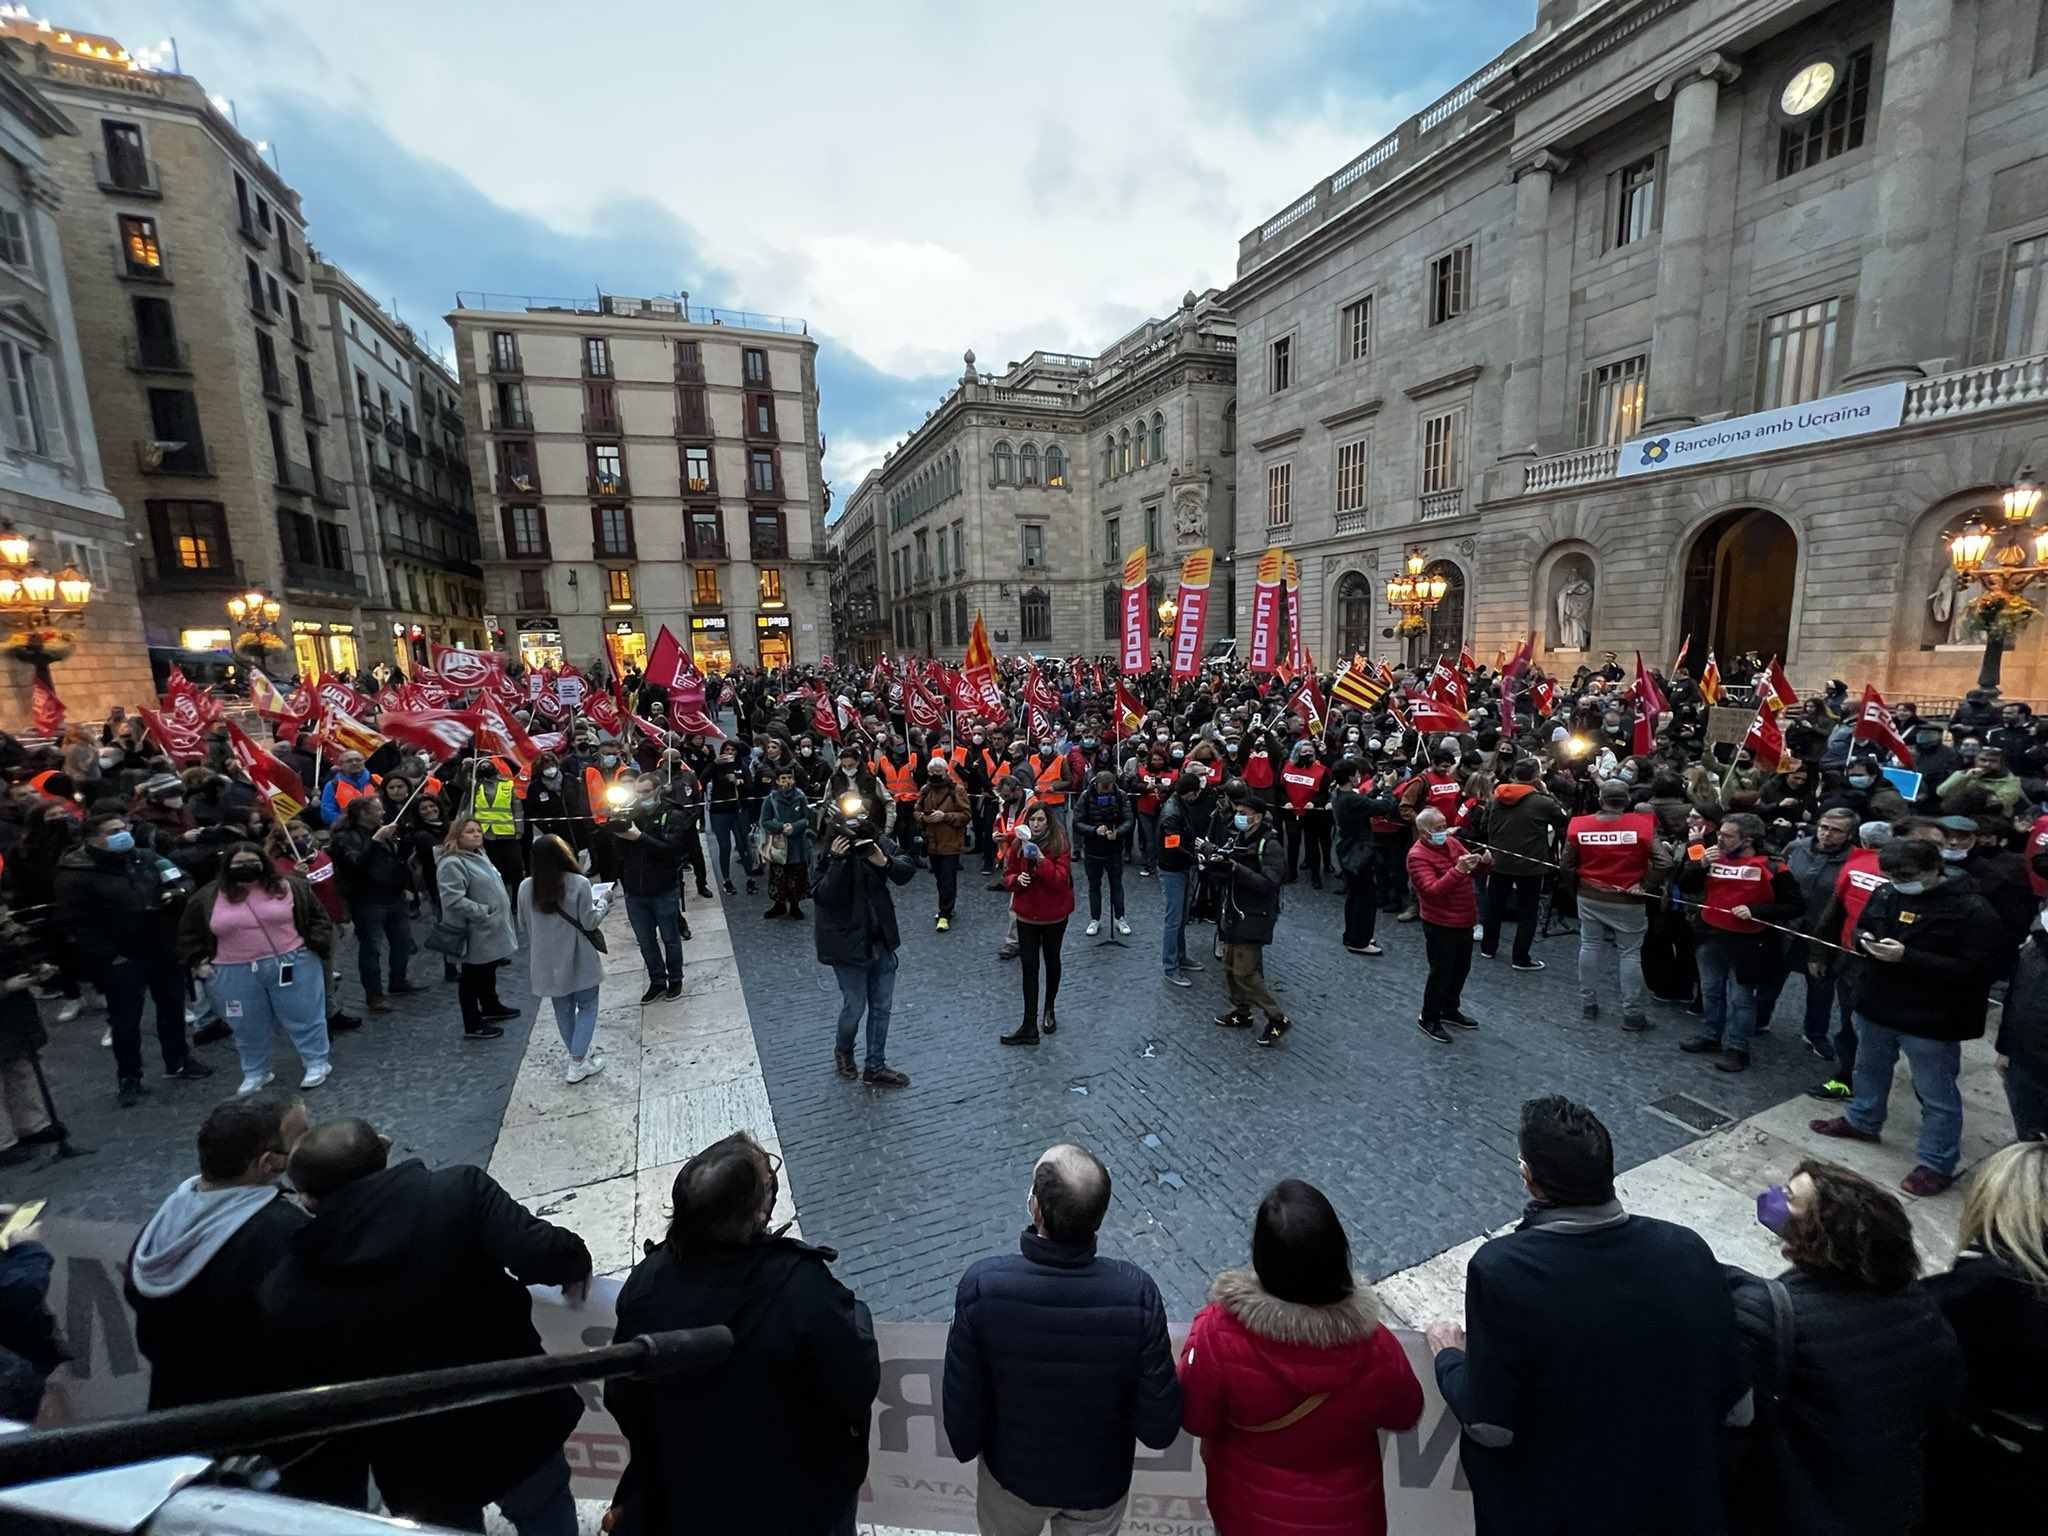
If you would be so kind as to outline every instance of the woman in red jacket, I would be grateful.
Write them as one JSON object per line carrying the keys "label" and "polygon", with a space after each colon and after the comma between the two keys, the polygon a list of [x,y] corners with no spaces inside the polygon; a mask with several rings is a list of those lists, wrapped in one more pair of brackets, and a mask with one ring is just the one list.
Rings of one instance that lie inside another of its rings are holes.
{"label": "woman in red jacket", "polygon": [[1017,1030],[998,1037],[1002,1044],[1034,1044],[1040,1039],[1039,1004],[1039,961],[1043,958],[1045,984],[1043,1033],[1056,1032],[1055,1004],[1061,976],[1061,949],[1067,924],[1075,905],[1067,838],[1042,804],[1033,803],[1016,830],[1003,864],[1003,883],[1011,893],[1011,910],[1016,922],[1023,979],[1023,1022]]}
{"label": "woman in red jacket", "polygon": [[1210,1303],[1196,1315],[1179,1358],[1186,1430],[1202,1439],[1209,1508],[1219,1536],[1383,1536],[1387,1529],[1379,1432],[1407,1430],[1420,1419],[1424,1396],[1402,1347],[1381,1323],[1377,1295],[1352,1273],[1348,1239],[1328,1198],[1306,1182],[1289,1179],[1274,1186],[1259,1206],[1252,1241],[1252,1270],[1226,1271],[1212,1285]]}

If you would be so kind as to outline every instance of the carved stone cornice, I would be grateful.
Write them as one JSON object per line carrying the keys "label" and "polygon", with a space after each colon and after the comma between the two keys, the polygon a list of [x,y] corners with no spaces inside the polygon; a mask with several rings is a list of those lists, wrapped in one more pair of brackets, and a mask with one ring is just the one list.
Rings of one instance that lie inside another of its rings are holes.
{"label": "carved stone cornice", "polygon": [[1383,398],[1376,396],[1327,416],[1319,417],[1319,424],[1326,428],[1334,428],[1376,416],[1382,408]]}
{"label": "carved stone cornice", "polygon": [[1412,400],[1420,400],[1428,396],[1463,386],[1476,380],[1484,370],[1484,364],[1471,364],[1462,368],[1440,375],[1404,389],[1404,394]]}
{"label": "carved stone cornice", "polygon": [[1253,441],[1250,445],[1255,452],[1266,452],[1278,448],[1288,446],[1300,440],[1304,434],[1305,429],[1297,426],[1265,438]]}

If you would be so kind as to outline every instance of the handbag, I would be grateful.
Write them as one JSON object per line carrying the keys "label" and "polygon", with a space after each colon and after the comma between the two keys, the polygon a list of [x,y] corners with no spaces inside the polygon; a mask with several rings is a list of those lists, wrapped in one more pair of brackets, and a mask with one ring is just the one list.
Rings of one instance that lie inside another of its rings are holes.
{"label": "handbag", "polygon": [[782,865],[789,863],[789,834],[776,832],[762,835],[760,852],[762,857],[769,864]]}
{"label": "handbag", "polygon": [[467,927],[437,919],[432,925],[422,941],[425,949],[447,956],[459,958],[467,952]]}
{"label": "handbag", "polygon": [[569,922],[593,947],[599,954],[609,954],[608,944],[600,928],[586,927],[563,913],[564,920]]}

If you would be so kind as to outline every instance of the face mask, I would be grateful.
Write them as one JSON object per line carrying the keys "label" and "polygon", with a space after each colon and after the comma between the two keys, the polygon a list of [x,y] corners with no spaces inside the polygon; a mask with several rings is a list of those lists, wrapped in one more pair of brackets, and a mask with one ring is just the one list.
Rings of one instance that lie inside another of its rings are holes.
{"label": "face mask", "polygon": [[1177,762],[1182,761],[1185,757],[1185,753],[1183,749],[1174,749],[1170,754],[1172,760]]}
{"label": "face mask", "polygon": [[1893,881],[1893,887],[1902,895],[1915,895],[1923,893],[1926,888],[1925,882],[1919,881]]}
{"label": "face mask", "polygon": [[1623,769],[1618,771],[1617,777],[1621,782],[1628,783],[1632,783],[1636,780],[1636,775],[1633,769]]}
{"label": "face mask", "polygon": [[1081,744],[1084,751],[1089,752],[1096,750],[1098,743],[1095,738],[1086,738]]}
{"label": "face mask", "polygon": [[1763,1226],[1775,1234],[1782,1234],[1791,1217],[1785,1190],[1779,1186],[1771,1186],[1758,1194],[1756,1201],[1756,1220]]}
{"label": "face mask", "polygon": [[185,801],[183,795],[173,795],[165,798],[161,803],[168,809],[175,810],[183,807]]}
{"label": "face mask", "polygon": [[1428,833],[1428,840],[1432,845],[1441,846],[1448,842],[1449,832],[1445,830]]}
{"label": "face mask", "polygon": [[106,837],[105,846],[108,851],[122,853],[134,850],[135,845],[134,838],[131,831],[125,829]]}
{"label": "face mask", "polygon": [[809,758],[815,756],[815,748],[810,746],[805,746],[800,749],[802,757]]}
{"label": "face mask", "polygon": [[493,783],[498,776],[495,768],[485,768],[477,770],[476,775],[477,783],[485,785]]}
{"label": "face mask", "polygon": [[1868,776],[1857,775],[1849,777],[1848,782],[1852,788],[1860,789],[1868,789],[1875,782]]}
{"label": "face mask", "polygon": [[1944,847],[1940,851],[1943,860],[1950,863],[1959,863],[1967,859],[1970,850],[1965,849]]}
{"label": "face mask", "polygon": [[249,883],[255,881],[261,873],[261,865],[246,863],[236,863],[229,866],[227,870],[228,879],[234,883]]}
{"label": "face mask", "polygon": [[560,784],[561,774],[558,770],[550,769],[544,771],[542,775],[543,782],[551,786]]}
{"label": "face mask", "polygon": [[98,754],[98,760],[101,766],[109,769],[117,767],[122,759],[121,753],[109,751]]}
{"label": "face mask", "polygon": [[617,755],[612,753],[607,753],[602,755],[601,760],[604,765],[608,767],[617,765],[618,759]]}
{"label": "face mask", "polygon": [[1233,818],[1233,825],[1236,830],[1242,832],[1250,829],[1250,817],[1244,813],[1237,813]]}

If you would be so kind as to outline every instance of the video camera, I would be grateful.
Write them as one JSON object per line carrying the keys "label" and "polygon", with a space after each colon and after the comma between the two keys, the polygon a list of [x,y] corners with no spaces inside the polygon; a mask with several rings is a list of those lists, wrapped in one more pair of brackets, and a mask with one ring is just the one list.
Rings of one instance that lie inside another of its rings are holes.
{"label": "video camera", "polygon": [[863,854],[876,843],[881,831],[873,819],[871,804],[855,790],[849,789],[828,801],[824,820],[828,838],[843,837],[853,844],[848,856]]}

